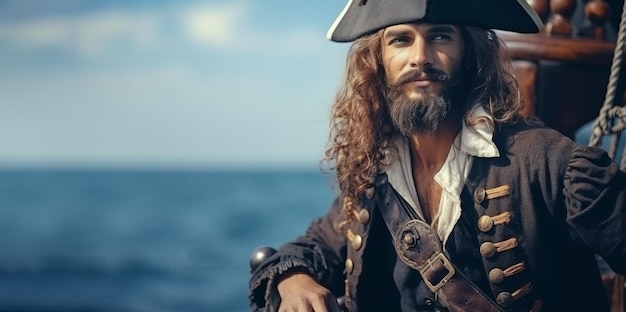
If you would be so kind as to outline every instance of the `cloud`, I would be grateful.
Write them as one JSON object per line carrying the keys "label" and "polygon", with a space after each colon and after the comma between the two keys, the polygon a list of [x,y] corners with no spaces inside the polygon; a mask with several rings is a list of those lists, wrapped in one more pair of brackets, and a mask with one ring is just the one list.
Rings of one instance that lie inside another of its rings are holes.
{"label": "cloud", "polygon": [[[197,4],[178,4],[174,7],[162,6],[141,7],[132,9],[119,7],[99,11],[83,12],[72,15],[41,16],[18,20],[0,20],[0,44],[4,50],[11,48],[21,51],[33,51],[37,52],[60,51],[88,58],[105,57],[117,57],[128,52],[155,53],[173,49],[205,51],[220,53],[255,53],[267,56],[300,53],[316,53],[326,42],[322,33],[313,29],[313,25],[281,25],[277,23],[260,22],[255,14],[260,14],[265,9],[255,7],[256,3],[248,1],[236,1],[201,5]],[[280,32],[271,28],[279,27]]]}
{"label": "cloud", "polygon": [[0,23],[0,40],[6,40],[22,49],[38,50],[45,49],[56,49],[69,50],[85,56],[103,54],[121,44],[125,44],[133,46],[145,46],[155,41],[158,34],[158,17],[151,13],[135,13],[120,11],[108,11],[68,17],[54,16],[28,20],[14,21]]}
{"label": "cloud", "polygon": [[181,23],[189,38],[199,43],[214,45],[221,47],[232,47],[242,32],[245,33],[241,28],[244,26],[244,22],[249,14],[250,8],[249,4],[240,2],[221,5],[214,5],[199,7],[188,8],[181,11],[179,18]]}
{"label": "cloud", "polygon": [[[244,53],[248,54],[252,52],[265,55],[279,55],[301,53],[314,53],[319,50],[326,41],[323,34],[316,31],[309,25],[280,25],[279,30],[272,30],[270,26],[254,20],[256,14],[261,14],[263,9],[254,7],[253,3],[241,1],[210,5],[190,7],[181,10],[178,19],[189,39],[198,45],[233,53]],[[279,25],[278,20],[273,26]]]}

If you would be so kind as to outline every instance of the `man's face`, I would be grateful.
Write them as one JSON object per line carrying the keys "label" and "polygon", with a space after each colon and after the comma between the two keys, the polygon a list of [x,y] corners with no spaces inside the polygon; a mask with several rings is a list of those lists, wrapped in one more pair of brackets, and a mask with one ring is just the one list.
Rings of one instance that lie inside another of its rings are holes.
{"label": "man's face", "polygon": [[[464,45],[462,33],[458,27],[444,24],[436,24],[420,23],[390,26],[383,31],[382,42],[382,54],[388,86],[387,102],[392,119],[396,127],[404,134],[431,132],[437,130],[438,125],[448,114],[451,109],[456,109],[450,102],[454,89],[460,82],[461,62],[464,52]],[[457,107],[463,103],[456,103]]]}

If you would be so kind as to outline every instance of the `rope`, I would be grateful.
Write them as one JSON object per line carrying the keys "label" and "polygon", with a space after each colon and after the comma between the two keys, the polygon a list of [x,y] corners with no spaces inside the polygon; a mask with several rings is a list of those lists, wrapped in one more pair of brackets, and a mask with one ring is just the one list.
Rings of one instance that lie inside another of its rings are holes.
{"label": "rope", "polygon": [[[626,107],[614,106],[615,95],[620,76],[620,71],[622,64],[622,60],[626,43],[626,1],[624,1],[614,53],[607,90],[604,103],[600,110],[599,114],[594,123],[592,133],[589,142],[589,146],[599,147],[601,144],[601,139],[603,135],[617,134],[611,142],[611,146],[608,154],[614,159],[617,150],[617,146],[621,132],[626,128]],[[624,149],[620,168],[626,168],[626,149]]]}

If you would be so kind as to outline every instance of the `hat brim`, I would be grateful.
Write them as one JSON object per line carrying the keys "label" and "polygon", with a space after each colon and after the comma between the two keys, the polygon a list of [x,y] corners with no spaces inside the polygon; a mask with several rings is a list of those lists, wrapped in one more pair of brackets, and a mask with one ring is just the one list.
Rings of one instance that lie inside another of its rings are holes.
{"label": "hat brim", "polygon": [[488,29],[495,29],[526,33],[535,33],[540,31],[544,26],[540,18],[531,6],[524,0],[381,0],[357,1],[349,0],[344,9],[332,25],[327,34],[328,39],[337,42],[349,42],[392,25],[424,21],[424,22],[470,26]]}

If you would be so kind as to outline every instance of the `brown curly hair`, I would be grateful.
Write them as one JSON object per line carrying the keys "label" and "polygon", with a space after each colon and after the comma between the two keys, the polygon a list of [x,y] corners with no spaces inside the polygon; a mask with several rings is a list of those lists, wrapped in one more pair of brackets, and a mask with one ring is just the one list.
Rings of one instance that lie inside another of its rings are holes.
{"label": "brown curly hair", "polygon": [[[385,97],[387,84],[384,66],[382,60],[382,30],[361,38],[353,43],[347,57],[344,80],[337,93],[336,99],[331,111],[331,128],[329,144],[323,161],[328,163],[330,169],[335,171],[338,186],[344,197],[344,217],[340,222],[344,224],[356,218],[358,210],[357,204],[359,195],[372,186],[373,180],[385,164],[382,150],[389,144],[391,137],[397,133],[390,119]],[[476,124],[480,120],[471,120],[470,113],[475,106],[482,105],[493,117],[492,126],[515,121],[523,105],[509,59],[504,50],[504,44],[493,31],[471,27],[460,27],[462,32],[466,48],[463,63],[465,71],[465,79],[469,79],[470,83],[469,93],[464,108],[464,121],[471,125]]]}

